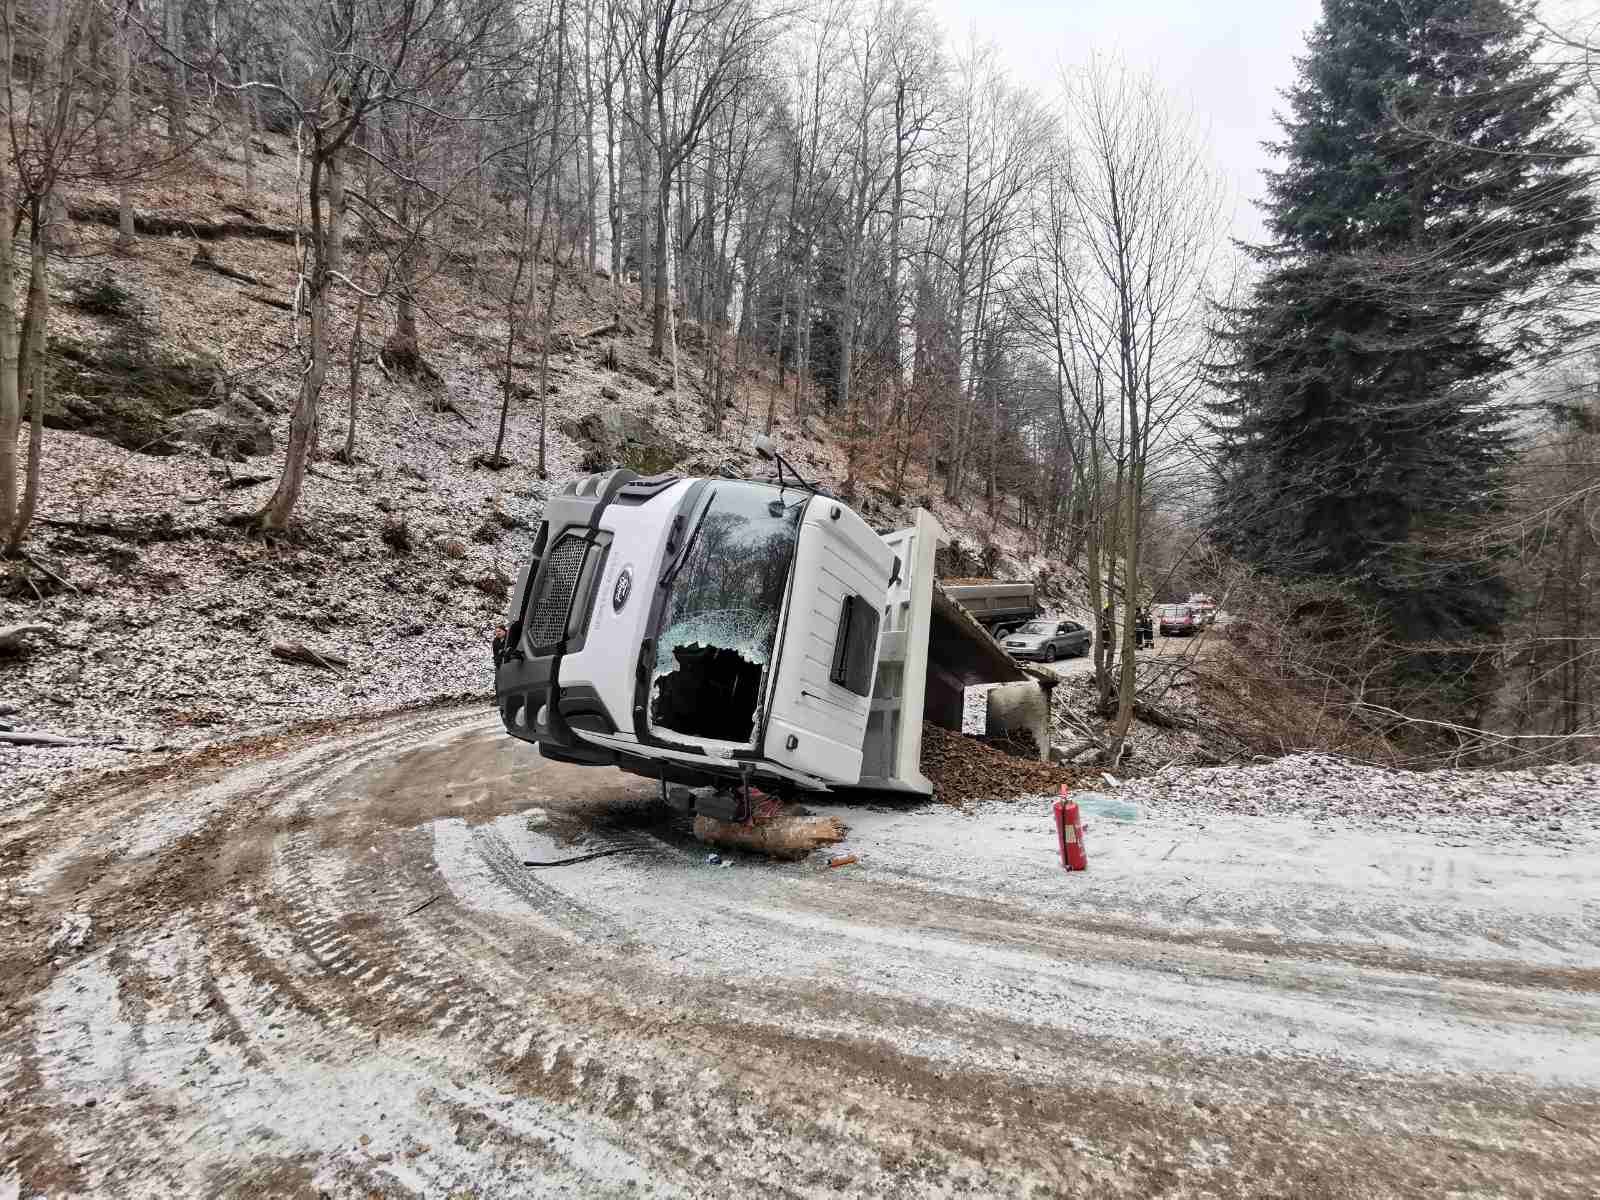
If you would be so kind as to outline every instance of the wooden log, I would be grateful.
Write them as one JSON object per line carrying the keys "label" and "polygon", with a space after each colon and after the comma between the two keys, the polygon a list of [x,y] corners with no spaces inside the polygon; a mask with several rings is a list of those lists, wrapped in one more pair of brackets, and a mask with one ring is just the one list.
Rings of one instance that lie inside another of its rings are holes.
{"label": "wooden log", "polygon": [[197,253],[191,260],[190,264],[192,268],[209,272],[228,279],[260,287],[271,287],[267,282],[255,276],[228,266],[214,259],[207,254]]}
{"label": "wooden log", "polygon": [[822,845],[836,843],[845,837],[846,827],[835,818],[807,817],[781,817],[766,822],[749,824],[724,821],[700,814],[695,820],[694,830],[696,838],[709,844],[748,850],[776,858],[793,860],[802,858]]}
{"label": "wooden log", "polygon": [[33,634],[48,632],[51,627],[45,624],[32,623],[0,627],[0,650],[11,650],[20,648],[24,637]]}
{"label": "wooden log", "polygon": [[[258,222],[244,221],[213,221],[135,212],[134,219],[136,232],[149,236],[188,236],[198,240],[211,241],[229,238],[250,238],[267,240],[290,246],[295,245],[296,231],[291,228],[277,227]],[[74,221],[117,227],[119,220],[118,208],[113,204],[89,201],[68,205],[68,216]]]}
{"label": "wooden log", "polygon": [[88,744],[82,741],[51,734],[43,733],[0,730],[0,743],[25,746],[62,747],[74,747]]}
{"label": "wooden log", "polygon": [[262,474],[231,477],[222,482],[221,486],[222,490],[235,490],[253,486],[272,481],[274,476]]}
{"label": "wooden log", "polygon": [[291,303],[273,297],[250,292],[244,292],[245,299],[283,311],[292,313],[296,310]]}
{"label": "wooden log", "polygon": [[287,661],[299,662],[331,670],[348,667],[348,659],[332,652],[319,652],[299,642],[274,642],[271,648],[272,655]]}

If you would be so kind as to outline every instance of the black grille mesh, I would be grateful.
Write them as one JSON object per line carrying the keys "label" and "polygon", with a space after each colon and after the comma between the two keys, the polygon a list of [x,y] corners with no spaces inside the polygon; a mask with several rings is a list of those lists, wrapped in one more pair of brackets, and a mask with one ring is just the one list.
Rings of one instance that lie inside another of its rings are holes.
{"label": "black grille mesh", "polygon": [[542,587],[529,621],[529,641],[533,647],[551,646],[564,638],[574,593],[588,551],[588,543],[579,537],[569,536],[560,541],[548,555]]}

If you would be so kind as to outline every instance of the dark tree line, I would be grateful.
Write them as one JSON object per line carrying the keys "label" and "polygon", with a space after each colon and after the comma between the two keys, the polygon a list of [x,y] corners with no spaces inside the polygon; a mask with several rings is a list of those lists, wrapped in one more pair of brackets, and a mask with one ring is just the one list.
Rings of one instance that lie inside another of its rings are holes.
{"label": "dark tree line", "polygon": [[1257,274],[1247,297],[1222,311],[1223,354],[1213,377],[1222,396],[1210,407],[1222,454],[1214,537],[1222,546],[1284,578],[1341,580],[1384,615],[1395,682],[1425,686],[1456,715],[1481,715],[1496,683],[1496,650],[1515,611],[1508,546],[1481,535],[1506,517],[1517,458],[1515,398],[1502,387],[1520,369],[1567,348],[1563,301],[1587,278],[1596,218],[1589,145],[1569,130],[1575,83],[1542,49],[1521,7],[1498,0],[1326,0],[1282,119],[1281,170],[1268,175],[1267,243],[1245,248]]}

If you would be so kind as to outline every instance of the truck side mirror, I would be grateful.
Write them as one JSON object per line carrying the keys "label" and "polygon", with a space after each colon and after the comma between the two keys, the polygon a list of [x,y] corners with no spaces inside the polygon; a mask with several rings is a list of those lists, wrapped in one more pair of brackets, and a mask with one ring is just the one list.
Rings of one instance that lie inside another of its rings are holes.
{"label": "truck side mirror", "polygon": [[756,435],[753,441],[753,447],[757,454],[766,460],[774,457],[774,448],[770,437],[764,433]]}

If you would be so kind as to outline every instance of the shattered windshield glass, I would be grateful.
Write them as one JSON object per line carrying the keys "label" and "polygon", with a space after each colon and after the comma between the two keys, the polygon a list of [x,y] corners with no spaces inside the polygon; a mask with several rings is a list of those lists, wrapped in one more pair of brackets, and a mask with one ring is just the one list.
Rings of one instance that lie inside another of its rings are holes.
{"label": "shattered windshield glass", "polygon": [[671,581],[651,680],[650,719],[655,726],[691,737],[747,744],[754,739],[756,713],[770,659],[807,494],[761,484],[719,482]]}

